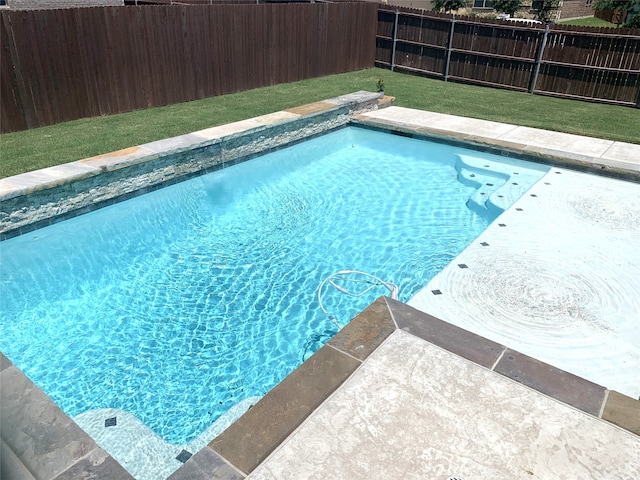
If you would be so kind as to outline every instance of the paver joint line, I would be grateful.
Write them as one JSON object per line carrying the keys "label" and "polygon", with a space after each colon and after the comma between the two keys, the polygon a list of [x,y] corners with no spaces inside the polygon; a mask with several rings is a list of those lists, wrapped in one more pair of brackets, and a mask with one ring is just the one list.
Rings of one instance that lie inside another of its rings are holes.
{"label": "paver joint line", "polygon": [[327,346],[335,350],[339,353],[355,360],[362,364],[363,360],[361,360],[356,357],[332,344],[328,343],[327,342]]}
{"label": "paver joint line", "polygon": [[605,392],[603,400],[601,405],[600,410],[598,414],[598,418],[602,418],[606,405],[608,397],[609,397],[609,392],[608,388]]}

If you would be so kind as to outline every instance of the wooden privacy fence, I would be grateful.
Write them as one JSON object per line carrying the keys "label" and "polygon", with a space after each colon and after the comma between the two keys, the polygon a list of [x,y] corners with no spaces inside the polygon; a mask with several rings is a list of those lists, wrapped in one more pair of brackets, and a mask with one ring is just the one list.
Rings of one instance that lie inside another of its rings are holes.
{"label": "wooden privacy fence", "polygon": [[469,18],[405,9],[380,8],[378,16],[378,32],[376,40],[376,65],[402,71],[412,72],[438,78],[554,96],[640,107],[640,37],[637,30],[623,29],[616,30],[542,25],[514,24],[484,19]]}
{"label": "wooden privacy fence", "polygon": [[0,89],[1,105],[0,128],[2,132],[16,131],[86,117],[104,115],[181,102],[271,85],[373,67],[374,62],[377,9],[376,3],[291,4],[107,7],[74,9],[21,11],[3,10],[0,14]]}
{"label": "wooden privacy fence", "polygon": [[640,107],[640,35],[634,30],[513,24],[485,19],[462,18],[402,8],[394,9],[365,1],[305,4],[238,4],[102,7],[80,9],[0,11],[0,131],[4,133],[71,120],[187,101],[260,87],[367,68],[375,65],[439,78],[541,94]]}

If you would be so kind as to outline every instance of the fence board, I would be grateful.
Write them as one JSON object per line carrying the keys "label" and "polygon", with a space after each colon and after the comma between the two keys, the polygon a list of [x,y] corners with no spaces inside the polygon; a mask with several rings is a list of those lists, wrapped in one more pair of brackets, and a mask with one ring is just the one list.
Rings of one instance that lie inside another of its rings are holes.
{"label": "fence board", "polygon": [[592,36],[578,33],[556,32],[552,31],[549,36],[548,43],[543,60],[549,60],[561,62],[574,63],[579,60],[582,65],[640,70],[640,37],[621,36],[615,37]]}
{"label": "fence board", "polygon": [[234,4],[171,6],[136,6],[28,11],[2,10],[0,24],[3,56],[0,62],[2,86],[2,132],[47,125],[78,118],[110,114],[192,100],[265,86],[372,67],[376,53],[377,4],[362,2],[342,2],[335,4]]}
{"label": "fence board", "polygon": [[[382,6],[378,14],[378,31],[375,60],[377,66],[404,69],[416,73],[464,82],[525,91],[535,93],[631,106],[638,106],[640,101],[640,36],[637,29],[609,29],[569,26],[552,26],[544,41],[545,29],[544,25],[524,25],[485,19],[458,17],[403,8],[391,10]],[[394,58],[393,31],[393,20],[398,13],[398,29]]]}

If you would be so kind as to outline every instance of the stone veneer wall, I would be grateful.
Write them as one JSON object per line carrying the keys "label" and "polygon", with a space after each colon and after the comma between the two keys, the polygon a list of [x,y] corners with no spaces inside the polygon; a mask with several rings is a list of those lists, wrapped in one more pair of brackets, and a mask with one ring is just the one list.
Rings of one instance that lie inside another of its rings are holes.
{"label": "stone veneer wall", "polygon": [[346,125],[354,114],[376,109],[382,94],[367,92],[357,92],[345,96],[252,119],[164,140],[105,155],[0,180],[11,188],[0,189],[0,239],[9,238],[146,192],[252,158],[258,155]]}

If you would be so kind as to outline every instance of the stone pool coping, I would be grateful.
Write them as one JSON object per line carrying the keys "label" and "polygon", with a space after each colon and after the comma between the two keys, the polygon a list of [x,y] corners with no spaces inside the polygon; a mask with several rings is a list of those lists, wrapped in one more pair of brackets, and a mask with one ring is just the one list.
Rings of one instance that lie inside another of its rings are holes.
{"label": "stone pool coping", "polygon": [[[245,161],[273,150],[287,146],[347,125],[354,115],[391,105],[394,99],[379,93],[361,91],[248,119],[40,170],[0,179],[0,241],[175,183]],[[106,452],[0,352],[0,424],[2,461],[0,475],[56,479],[73,478],[82,472],[102,478],[133,478]],[[223,462],[219,464],[210,457],[207,469],[215,464],[221,475],[233,475],[233,470]]]}

